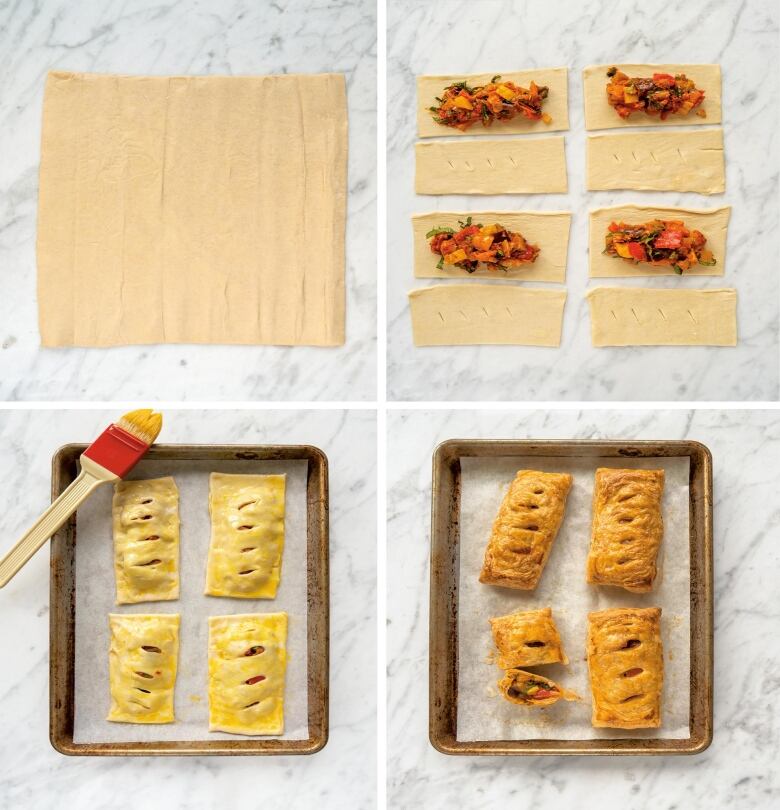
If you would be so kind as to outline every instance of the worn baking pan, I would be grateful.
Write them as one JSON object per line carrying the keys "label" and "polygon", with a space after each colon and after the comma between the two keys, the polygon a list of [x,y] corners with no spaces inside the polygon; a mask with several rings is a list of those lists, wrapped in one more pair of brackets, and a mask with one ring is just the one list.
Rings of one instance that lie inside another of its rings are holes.
{"label": "worn baking pan", "polygon": [[[141,742],[78,743],[74,741],[75,605],[77,583],[75,576],[75,547],[77,540],[77,520],[74,516],[51,540],[50,616],[50,741],[57,751],[70,755],[282,755],[316,753],[326,744],[328,737],[329,661],[328,465],[325,454],[315,447],[303,445],[171,445],[153,445],[143,461],[243,461],[304,460],[308,461],[307,484],[307,627],[308,738],[296,740],[251,738]],[[52,476],[52,498],[58,497],[78,474],[79,457],[88,445],[70,444],[59,449],[53,457]]]}
{"label": "worn baking pan", "polygon": [[[444,754],[471,755],[650,755],[694,754],[706,750],[713,737],[713,666],[712,457],[706,446],[694,441],[537,441],[450,440],[438,445],[433,456],[429,665],[429,734],[432,745]],[[462,457],[509,457],[514,456],[549,458],[596,456],[612,458],[689,457],[690,529],[690,738],[684,739],[640,738],[572,740],[560,739],[535,739],[484,741],[462,741],[457,739],[458,654],[458,598],[460,523],[461,467]]]}

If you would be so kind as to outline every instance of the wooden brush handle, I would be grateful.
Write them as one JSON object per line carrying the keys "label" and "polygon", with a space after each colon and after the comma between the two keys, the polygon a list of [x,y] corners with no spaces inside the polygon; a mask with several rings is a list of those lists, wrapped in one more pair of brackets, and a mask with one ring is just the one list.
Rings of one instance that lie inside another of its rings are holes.
{"label": "wooden brush handle", "polygon": [[82,457],[82,469],[78,476],[41,516],[38,520],[6,556],[0,562],[0,588],[4,587],[41,546],[45,544],[70,517],[97,486],[117,478],[103,468]]}

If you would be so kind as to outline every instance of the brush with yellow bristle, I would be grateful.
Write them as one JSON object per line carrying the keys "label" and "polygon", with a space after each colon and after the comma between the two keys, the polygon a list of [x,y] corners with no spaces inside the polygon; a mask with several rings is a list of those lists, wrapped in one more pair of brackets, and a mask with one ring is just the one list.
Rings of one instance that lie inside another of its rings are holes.
{"label": "brush with yellow bristle", "polygon": [[81,471],[77,477],[61,495],[57,498],[19,542],[0,563],[0,587],[4,587],[32,556],[69,518],[86,498],[101,484],[113,482],[125,477],[155,441],[162,427],[162,415],[149,409],[139,409],[128,413],[121,417],[118,422],[109,426],[84,452],[80,458]]}

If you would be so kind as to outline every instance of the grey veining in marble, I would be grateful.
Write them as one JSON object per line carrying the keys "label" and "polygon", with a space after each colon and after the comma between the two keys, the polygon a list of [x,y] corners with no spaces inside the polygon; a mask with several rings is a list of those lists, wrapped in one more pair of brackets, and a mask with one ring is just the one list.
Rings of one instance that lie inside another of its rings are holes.
{"label": "grey veining in marble", "polygon": [[[49,583],[47,550],[42,549],[0,594],[0,713],[4,730],[0,738],[0,810],[42,810],[58,806],[76,810],[210,810],[214,808],[313,808],[371,810],[375,807],[376,709],[376,545],[376,421],[372,411],[165,411],[166,422],[161,439],[173,442],[310,443],[323,449],[329,459],[330,483],[331,668],[330,741],[320,753],[307,757],[67,758],[53,751],[48,740],[48,659]],[[108,411],[0,411],[0,545],[6,550],[49,501],[51,455],[64,442],[92,440],[118,414]]]}
{"label": "grey veining in marble", "polygon": [[[773,100],[780,89],[777,71],[766,69],[778,63],[778,4],[772,0],[744,0],[615,2],[611,1],[437,0],[426,3],[390,0],[388,14],[388,389],[391,400],[774,400],[779,396],[778,287],[778,112]],[[406,293],[434,281],[413,279],[410,215],[435,210],[519,210],[572,210],[573,216],[567,275],[568,295],[560,350],[528,347],[413,347]],[[565,135],[570,193],[550,195],[458,196],[418,196],[414,195],[415,75],[493,72],[568,65],[570,129]],[[727,193],[713,196],[659,192],[585,192],[585,136],[582,103],[582,67],[616,60],[642,62],[716,62],[722,64]],[[587,280],[587,209],[630,202],[707,208],[727,204],[732,206],[726,275],[721,278]],[[585,288],[612,283],[638,286],[737,287],[739,342],[738,348],[666,347],[593,349]]]}
{"label": "grey veining in marble", "polygon": [[[0,312],[0,400],[110,400],[153,396],[166,400],[373,400],[376,394],[375,145],[376,21],[373,0],[257,2],[253,0],[79,0],[21,0],[0,3]],[[340,348],[285,347],[154,346],[110,349],[40,349],[37,325],[35,247],[40,121],[44,79],[49,69],[149,74],[260,74],[290,72],[341,72],[346,73],[350,131],[346,282],[347,304],[347,343]]]}
{"label": "grey veining in marble", "polygon": [[[768,810],[780,804],[780,784],[776,764],[780,725],[776,702],[780,648],[778,633],[777,581],[780,559],[777,536],[780,513],[776,500],[780,481],[780,412],[776,411],[490,411],[394,411],[389,413],[388,484],[388,806],[486,810],[499,807],[533,807],[538,809],[626,810],[733,807],[742,810]],[[696,439],[707,445],[713,454],[714,472],[715,649],[714,742],[706,752],[694,757],[545,757],[469,758],[445,756],[432,749],[427,738],[429,523],[430,519],[430,458],[435,445],[448,438],[560,438]]]}

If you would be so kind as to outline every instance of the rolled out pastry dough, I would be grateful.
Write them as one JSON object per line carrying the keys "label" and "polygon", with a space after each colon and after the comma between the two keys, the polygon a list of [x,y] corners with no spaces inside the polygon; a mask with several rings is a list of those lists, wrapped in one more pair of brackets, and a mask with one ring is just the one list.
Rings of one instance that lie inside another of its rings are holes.
{"label": "rolled out pastry dough", "polygon": [[258,344],[335,346],[344,343],[344,233],[346,190],[347,122],[344,76],[335,74],[240,77],[208,76],[147,77],[52,72],[46,82],[42,132],[37,246],[39,322],[43,346],[105,346],[164,343]]}
{"label": "rolled out pastry dough", "polygon": [[470,136],[517,134],[523,133],[568,130],[567,67],[500,73],[501,81],[511,81],[521,87],[528,88],[531,81],[549,88],[549,94],[542,107],[543,112],[549,114],[553,120],[549,125],[540,120],[531,120],[519,115],[508,121],[494,121],[488,128],[476,123],[465,131],[435,123],[429,108],[437,105],[436,97],[441,95],[445,87],[464,80],[472,87],[488,84],[497,73],[442,76],[417,76],[417,114],[418,134],[420,138],[443,136],[472,135]]}
{"label": "rolled out pastry dough", "polygon": [[653,132],[590,135],[587,139],[587,190],[608,190],[625,189],[696,192],[707,195],[721,193],[725,190],[725,174],[722,129],[705,130],[669,130]]}
{"label": "rolled out pastry dough", "polygon": [[[438,212],[414,215],[412,219],[414,246],[414,272],[416,278],[483,278],[554,282],[565,282],[567,253],[571,216],[570,212]],[[491,270],[482,263],[473,273],[445,264],[441,270],[436,267],[439,256],[431,252],[429,240],[424,236],[435,227],[450,227],[457,231],[459,227],[459,221],[464,221],[470,215],[474,223],[485,225],[499,223],[511,231],[520,232],[529,243],[538,245],[541,250],[534,263],[512,268]]]}
{"label": "rolled out pastry dough", "polygon": [[703,118],[692,111],[687,116],[671,115],[663,121],[659,116],[649,116],[644,113],[634,113],[627,119],[622,119],[607,100],[606,87],[609,81],[606,72],[612,65],[587,66],[583,71],[584,103],[586,129],[590,130],[614,128],[657,126],[671,126],[719,124],[722,120],[721,101],[721,70],[719,64],[654,64],[612,63],[621,71],[631,77],[651,77],[653,73],[684,74],[696,83],[696,87],[705,92],[705,99],[698,109],[707,111],[707,116]]}
{"label": "rolled out pastry dough", "polygon": [[588,291],[587,296],[590,305],[592,340],[594,346],[669,345],[698,345],[735,346],[737,342],[736,303],[736,289],[674,290],[620,287],[598,287]]}
{"label": "rolled out pastry dough", "polygon": [[447,284],[413,290],[409,294],[414,340],[416,346],[499,344],[528,345],[556,347],[560,345],[563,314],[566,292],[501,285],[467,284],[461,285]]}
{"label": "rolled out pastry dough", "polygon": [[719,276],[724,274],[728,225],[731,211],[731,206],[708,209],[693,209],[677,207],[662,207],[626,205],[591,210],[589,218],[589,277],[627,277],[676,275],[672,266],[657,266],[647,263],[635,263],[604,255],[605,237],[612,221],[640,224],[654,219],[671,220],[682,220],[689,229],[699,230],[707,239],[706,247],[712,251],[717,263],[713,266],[695,265],[684,272],[683,276]]}
{"label": "rolled out pastry dough", "polygon": [[510,139],[489,141],[483,139],[473,140],[424,142],[416,144],[416,194],[459,194],[564,193],[568,190],[563,135],[541,138]]}

